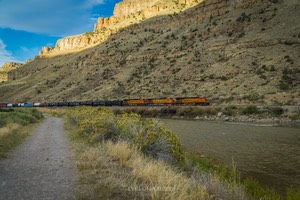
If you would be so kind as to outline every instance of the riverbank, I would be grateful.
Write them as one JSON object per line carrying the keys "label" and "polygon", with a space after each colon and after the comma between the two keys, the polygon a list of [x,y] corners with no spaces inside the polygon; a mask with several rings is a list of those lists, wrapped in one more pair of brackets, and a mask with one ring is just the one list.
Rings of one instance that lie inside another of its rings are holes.
{"label": "riverbank", "polygon": [[216,107],[212,106],[206,107],[195,106],[191,107],[186,106],[170,107],[137,107],[117,108],[113,108],[113,110],[116,114],[125,113],[136,113],[144,117],[149,117],[166,118],[173,119],[194,120],[228,122],[247,123],[264,124],[268,125],[287,126],[293,125],[300,126],[300,111],[298,107],[286,108],[288,107],[274,107],[262,106],[249,105],[245,106],[230,106]]}

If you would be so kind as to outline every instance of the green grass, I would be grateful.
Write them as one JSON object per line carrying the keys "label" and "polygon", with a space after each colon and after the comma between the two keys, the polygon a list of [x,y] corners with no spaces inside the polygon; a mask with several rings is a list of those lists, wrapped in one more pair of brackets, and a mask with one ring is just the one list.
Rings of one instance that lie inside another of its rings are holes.
{"label": "green grass", "polygon": [[6,158],[10,150],[11,150],[23,141],[29,134],[36,123],[40,121],[43,117],[42,113],[39,112],[35,109],[8,109],[0,109],[0,159]]}
{"label": "green grass", "polygon": [[0,109],[0,128],[5,126],[10,123],[15,123],[21,125],[28,125],[28,124],[37,122],[39,119],[43,118],[43,115],[38,110],[34,109],[29,109],[31,108],[25,109],[20,109],[22,108],[15,109],[7,108],[4,108]]}

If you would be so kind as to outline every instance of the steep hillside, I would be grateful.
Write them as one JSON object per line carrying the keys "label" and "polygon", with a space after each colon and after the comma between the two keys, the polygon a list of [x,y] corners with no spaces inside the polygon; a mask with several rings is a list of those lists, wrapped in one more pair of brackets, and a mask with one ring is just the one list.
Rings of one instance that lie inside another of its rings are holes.
{"label": "steep hillside", "polygon": [[[0,85],[0,101],[48,101],[81,100],[124,98],[183,96],[205,95],[214,103],[257,103],[273,105],[280,104],[299,105],[300,99],[300,90],[299,86],[300,78],[300,27],[298,15],[300,9],[298,0],[206,0],[187,10],[176,14],[160,15],[121,29],[91,48],[71,50],[64,49],[55,51],[51,49],[31,62],[13,72],[17,79]],[[95,37],[101,37],[99,31]]]}

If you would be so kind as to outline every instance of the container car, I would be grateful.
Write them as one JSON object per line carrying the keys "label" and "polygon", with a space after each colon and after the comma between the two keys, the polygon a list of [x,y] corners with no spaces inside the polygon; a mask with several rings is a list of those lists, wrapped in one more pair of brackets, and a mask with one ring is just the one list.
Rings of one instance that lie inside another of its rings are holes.
{"label": "container car", "polygon": [[33,106],[36,107],[40,107],[41,105],[41,103],[33,103]]}
{"label": "container car", "polygon": [[123,101],[119,100],[109,100],[107,101],[106,102],[106,106],[122,106],[123,105]]}
{"label": "container car", "polygon": [[7,107],[7,103],[0,103],[0,107]]}
{"label": "container car", "polygon": [[106,101],[102,100],[98,100],[100,101],[94,101],[92,102],[92,106],[106,106]]}

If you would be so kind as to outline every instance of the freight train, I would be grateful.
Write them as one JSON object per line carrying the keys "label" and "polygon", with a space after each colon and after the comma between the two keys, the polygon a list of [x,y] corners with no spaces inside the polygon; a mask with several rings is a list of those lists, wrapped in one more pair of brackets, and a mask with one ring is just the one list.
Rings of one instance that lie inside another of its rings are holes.
{"label": "freight train", "polygon": [[0,103],[0,107],[64,107],[87,106],[153,106],[176,105],[198,105],[205,106],[209,105],[209,102],[206,97],[186,97],[182,98],[164,98],[142,99],[134,99],[112,100],[106,100],[88,101],[84,101],[62,102],[57,102],[31,103]]}

